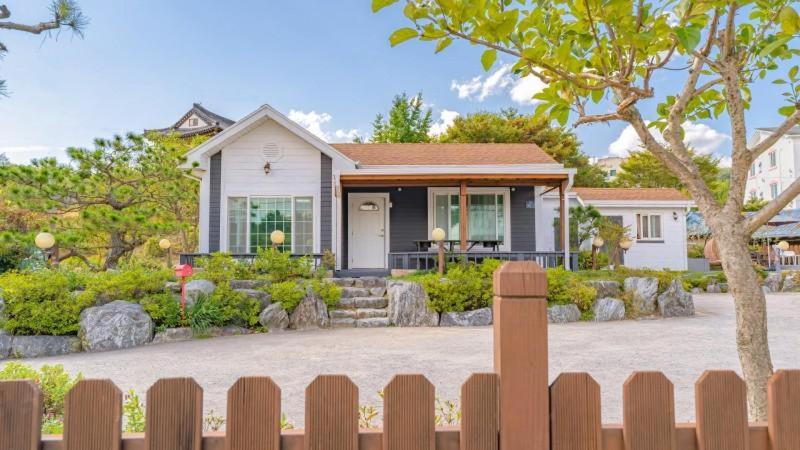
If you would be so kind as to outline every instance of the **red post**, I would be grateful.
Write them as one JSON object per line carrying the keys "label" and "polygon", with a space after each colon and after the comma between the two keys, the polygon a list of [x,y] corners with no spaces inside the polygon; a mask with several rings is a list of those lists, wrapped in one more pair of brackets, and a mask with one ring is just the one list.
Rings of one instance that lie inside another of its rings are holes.
{"label": "red post", "polygon": [[548,450],[550,444],[547,321],[547,307],[546,302],[547,280],[545,271],[535,262],[505,262],[494,274],[494,299],[493,303],[494,323],[494,369],[500,379],[500,450]]}
{"label": "red post", "polygon": [[192,266],[188,264],[180,264],[175,266],[175,275],[181,279],[181,310],[182,320],[186,318],[185,314],[186,308],[186,278],[192,276],[193,270]]}

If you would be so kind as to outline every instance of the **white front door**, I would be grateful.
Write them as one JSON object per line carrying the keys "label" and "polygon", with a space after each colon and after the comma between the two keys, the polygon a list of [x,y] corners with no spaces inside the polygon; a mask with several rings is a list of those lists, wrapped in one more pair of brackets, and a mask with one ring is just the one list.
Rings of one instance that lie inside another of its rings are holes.
{"label": "white front door", "polygon": [[350,193],[348,208],[348,238],[349,268],[354,269],[382,269],[386,267],[387,249],[387,220],[388,194],[372,194]]}

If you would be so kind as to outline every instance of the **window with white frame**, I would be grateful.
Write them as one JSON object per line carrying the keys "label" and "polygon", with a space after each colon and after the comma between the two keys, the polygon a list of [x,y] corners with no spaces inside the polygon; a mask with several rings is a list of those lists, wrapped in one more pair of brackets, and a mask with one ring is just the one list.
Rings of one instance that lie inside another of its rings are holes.
{"label": "window with white frame", "polygon": [[[487,241],[496,240],[502,243],[505,241],[506,227],[506,216],[505,207],[506,203],[505,192],[475,192],[467,194],[468,216],[468,234],[467,239],[473,241]],[[449,192],[434,192],[432,200],[433,204],[432,218],[434,227],[445,230],[447,240],[460,240],[460,203],[458,194]]]}
{"label": "window with white frame", "polygon": [[642,214],[638,214],[638,219],[637,238],[641,240],[659,240],[663,238],[662,233],[662,221],[660,215]]}
{"label": "window with white frame", "polygon": [[256,253],[259,248],[265,248],[272,245],[270,234],[275,230],[282,230],[285,236],[284,243],[278,248],[282,251],[288,251],[298,254],[312,254],[314,247],[314,227],[313,198],[309,196],[278,196],[274,197],[228,197],[228,230],[228,251],[232,253]]}
{"label": "window with white frame", "polygon": [[778,196],[778,184],[776,183],[772,183],[771,182],[770,187],[771,198],[774,199]]}
{"label": "window with white frame", "polygon": [[770,153],[769,151],[769,161],[770,167],[776,167],[777,163],[776,153],[775,151],[771,151]]}
{"label": "window with white frame", "polygon": [[754,163],[750,168],[749,175],[752,177],[754,177],[756,172],[755,173],[756,168]]}

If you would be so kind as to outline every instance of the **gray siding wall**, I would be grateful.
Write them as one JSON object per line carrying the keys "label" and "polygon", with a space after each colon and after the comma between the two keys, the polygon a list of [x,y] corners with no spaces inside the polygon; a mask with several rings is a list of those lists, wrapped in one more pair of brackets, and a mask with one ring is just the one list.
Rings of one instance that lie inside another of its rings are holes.
{"label": "gray siding wall", "polygon": [[395,188],[352,188],[344,190],[342,201],[343,216],[342,239],[343,244],[341,248],[343,268],[347,268],[349,263],[348,250],[348,210],[349,204],[348,193],[353,192],[389,192],[392,205],[390,212],[390,252],[405,252],[416,251],[416,246],[413,241],[427,239],[428,229],[427,187],[407,187],[399,191]]}
{"label": "gray siding wall", "polygon": [[529,205],[533,206],[535,198],[535,192],[533,187],[518,187],[510,193],[510,211],[511,251],[535,251],[535,209],[526,207]]}
{"label": "gray siding wall", "polygon": [[221,182],[222,160],[222,153],[218,152],[211,157],[210,162],[210,184],[209,217],[209,228],[208,232],[209,252],[216,252],[220,250],[221,200]]}
{"label": "gray siding wall", "polygon": [[321,159],[320,188],[320,252],[332,249],[332,159],[327,155],[320,152]]}

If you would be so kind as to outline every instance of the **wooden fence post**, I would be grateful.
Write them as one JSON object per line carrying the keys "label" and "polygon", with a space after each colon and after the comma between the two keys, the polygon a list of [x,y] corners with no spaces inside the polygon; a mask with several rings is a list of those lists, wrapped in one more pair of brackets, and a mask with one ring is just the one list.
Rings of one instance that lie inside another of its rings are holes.
{"label": "wooden fence post", "polygon": [[505,262],[494,274],[493,286],[494,292],[493,310],[494,330],[494,370],[498,374],[500,383],[500,450],[549,450],[549,397],[548,374],[547,308],[546,302],[547,280],[545,271],[534,261],[521,262]]}
{"label": "wooden fence post", "polygon": [[28,380],[0,381],[0,450],[38,450],[40,446],[43,396],[40,388],[32,381]]}

